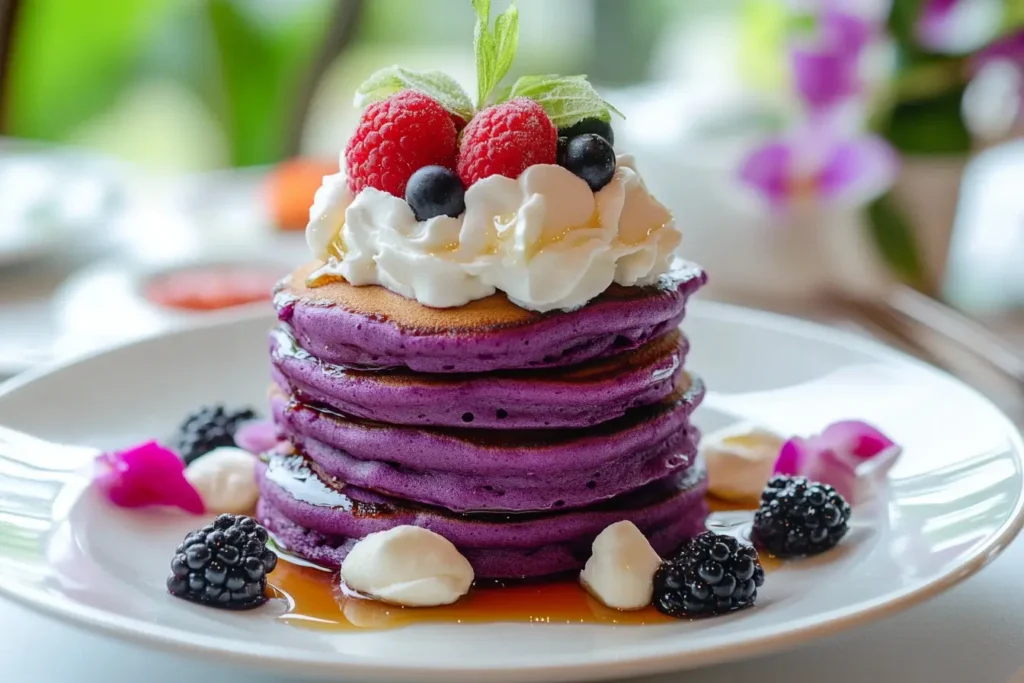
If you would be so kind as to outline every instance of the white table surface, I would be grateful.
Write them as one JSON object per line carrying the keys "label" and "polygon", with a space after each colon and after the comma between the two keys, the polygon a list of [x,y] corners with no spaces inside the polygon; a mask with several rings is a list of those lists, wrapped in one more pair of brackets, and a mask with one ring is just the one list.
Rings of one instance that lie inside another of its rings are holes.
{"label": "white table surface", "polygon": [[[891,618],[784,653],[707,669],[643,679],[642,683],[736,683],[742,681],[784,681],[788,683],[882,683],[895,680],[904,683],[1024,683],[1024,540],[1020,540],[993,564],[958,587],[928,603]],[[106,639],[54,622],[9,602],[0,600],[0,681],[7,683],[206,683],[282,683],[300,680],[300,672],[286,678],[235,669],[147,650]]]}

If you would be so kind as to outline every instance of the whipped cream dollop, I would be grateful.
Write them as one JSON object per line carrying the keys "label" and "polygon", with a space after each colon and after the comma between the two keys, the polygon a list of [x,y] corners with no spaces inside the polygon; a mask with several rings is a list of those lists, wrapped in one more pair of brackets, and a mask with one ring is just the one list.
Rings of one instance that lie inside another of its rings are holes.
{"label": "whipped cream dollop", "polygon": [[190,463],[185,470],[185,477],[198,492],[208,512],[219,513],[244,514],[252,512],[259,494],[256,479],[256,456],[242,449],[234,447],[220,447],[205,454]]}
{"label": "whipped cream dollop", "polygon": [[755,426],[742,425],[723,432],[707,436],[699,449],[705,460],[708,474],[709,492],[720,499],[732,502],[758,502],[766,484],[772,475],[774,466],[785,439],[774,432]]}
{"label": "whipped cream dollop", "polygon": [[415,607],[444,605],[453,603],[468,592],[474,579],[474,572],[468,560],[443,536],[419,527],[404,525],[381,532],[370,534],[355,544],[342,564],[341,576],[348,587],[369,597],[392,604]]}
{"label": "whipped cream dollop", "polygon": [[640,530],[631,521],[620,521],[605,528],[595,539],[591,555],[580,575],[581,582],[586,589],[606,606],[620,610],[635,610],[647,606],[652,601],[654,576],[661,564],[661,559]]}
{"label": "whipped cream dollop", "polygon": [[343,173],[326,177],[314,200],[305,237],[315,257],[328,263],[317,275],[339,275],[353,285],[379,285],[433,308],[457,307],[502,290],[518,306],[540,312],[581,307],[615,283],[626,286],[654,284],[669,268],[682,238],[668,209],[648,192],[629,155],[621,155],[612,181],[595,194],[584,181],[560,165],[532,165],[516,179],[495,175],[473,184],[465,194],[466,212],[457,218],[441,216],[418,222],[405,200],[369,187],[352,198],[347,191]]}

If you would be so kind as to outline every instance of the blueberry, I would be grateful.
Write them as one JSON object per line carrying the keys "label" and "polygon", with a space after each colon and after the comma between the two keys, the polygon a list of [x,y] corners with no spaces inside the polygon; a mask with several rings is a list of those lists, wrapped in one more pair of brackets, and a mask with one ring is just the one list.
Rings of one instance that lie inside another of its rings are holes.
{"label": "blueberry", "polygon": [[584,134],[571,139],[568,144],[565,157],[565,167],[574,174],[586,181],[591,190],[596,192],[608,184],[614,175],[616,167],[616,159],[614,151],[610,143],[600,136],[595,134]]}
{"label": "blueberry", "polygon": [[557,141],[557,165],[565,167],[566,165],[566,156],[569,142],[569,138],[560,136]]}
{"label": "blueberry", "polygon": [[604,138],[610,145],[614,145],[614,134],[610,123],[594,118],[588,118],[573,125],[559,130],[558,135],[562,137],[573,138],[585,134],[595,134]]}
{"label": "blueberry", "polygon": [[423,221],[442,215],[457,217],[465,211],[465,191],[461,181],[455,172],[447,168],[435,165],[423,167],[415,172],[408,182],[405,198],[418,220]]}

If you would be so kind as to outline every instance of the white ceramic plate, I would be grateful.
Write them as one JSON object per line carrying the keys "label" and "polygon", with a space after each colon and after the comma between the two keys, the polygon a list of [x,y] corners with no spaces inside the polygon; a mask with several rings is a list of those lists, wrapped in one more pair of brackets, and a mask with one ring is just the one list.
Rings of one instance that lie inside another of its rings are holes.
{"label": "white ceramic plate", "polygon": [[86,243],[99,241],[96,235],[103,235],[100,224],[111,219],[120,199],[122,170],[115,162],[72,149],[53,148],[29,142],[0,138],[0,267],[10,266],[41,257],[72,244],[80,251]]}
{"label": "white ceramic plate", "polygon": [[[251,613],[225,613],[188,604],[165,595],[164,581],[173,547],[200,520],[158,512],[132,513],[111,509],[87,489],[46,484],[46,471],[32,473],[34,486],[14,485],[0,466],[0,592],[63,620],[151,646],[308,676],[366,680],[477,681],[545,681],[613,678],[689,667],[767,652],[867,622],[929,598],[978,570],[1013,539],[1022,524],[1022,443],[1016,428],[985,399],[954,379],[877,344],[786,318],[712,305],[695,305],[685,325],[694,349],[690,363],[712,390],[698,418],[706,431],[747,419],[786,433],[811,433],[836,419],[856,417],[876,423],[906,448],[885,493],[856,509],[854,529],[838,550],[813,560],[792,563],[770,573],[756,608],[717,619],[644,627],[494,624],[485,626],[425,625],[389,631],[321,632],[299,629],[274,621],[281,608],[273,604]],[[267,381],[265,333],[272,321],[251,318],[160,336],[14,381],[0,389],[0,423],[53,440],[112,448],[169,431],[189,409],[209,401],[261,402]],[[38,506],[39,491],[49,488],[57,495],[52,505]],[[49,465],[44,451],[36,464]]]}

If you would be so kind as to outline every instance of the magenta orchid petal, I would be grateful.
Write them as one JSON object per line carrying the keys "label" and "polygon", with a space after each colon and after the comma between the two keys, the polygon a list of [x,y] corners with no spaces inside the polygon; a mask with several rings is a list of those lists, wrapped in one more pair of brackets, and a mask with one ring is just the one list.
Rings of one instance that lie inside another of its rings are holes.
{"label": "magenta orchid petal", "polygon": [[773,469],[773,473],[791,476],[799,476],[806,466],[806,462],[812,455],[809,445],[805,440],[799,437],[794,437],[783,443]]}
{"label": "magenta orchid petal", "polygon": [[862,421],[850,420],[838,422],[828,426],[821,434],[808,438],[793,437],[783,445],[774,467],[774,473],[803,477],[831,485],[851,502],[871,494],[870,490],[883,484],[888,472],[901,454],[901,448],[878,429]]}
{"label": "magenta orchid petal", "polygon": [[886,191],[895,180],[899,166],[898,157],[889,144],[877,136],[864,136],[835,144],[819,175],[819,191],[823,197],[847,205],[858,205],[871,201]]}
{"label": "magenta orchid petal", "polygon": [[808,459],[807,465],[800,474],[811,480],[825,483],[830,485],[849,501],[855,500],[858,487],[856,467],[842,454],[830,449],[824,449],[817,452],[815,456]]}
{"label": "magenta orchid petal", "polygon": [[834,7],[826,7],[821,18],[821,30],[823,39],[836,50],[854,60],[858,59],[877,31],[877,26],[866,18]]}
{"label": "magenta orchid petal", "polygon": [[917,40],[925,47],[932,50],[943,50],[955,40],[957,7],[962,0],[926,0],[922,9],[915,28]]}
{"label": "magenta orchid petal", "polygon": [[815,47],[796,47],[791,52],[792,67],[797,90],[802,100],[813,110],[829,109],[842,103],[858,92],[860,85],[858,70],[858,54],[851,54],[835,46]]}
{"label": "magenta orchid petal", "polygon": [[256,455],[268,452],[276,446],[280,440],[276,425],[270,420],[254,420],[241,425],[235,435],[235,443],[240,448]]}
{"label": "magenta orchid petal", "polygon": [[820,442],[840,452],[848,453],[860,459],[870,459],[879,455],[882,451],[895,445],[893,441],[878,429],[863,421],[850,420],[837,422],[830,425],[819,435]]}
{"label": "magenta orchid petal", "polygon": [[780,206],[787,203],[790,186],[789,174],[793,158],[793,149],[782,140],[774,140],[752,151],[745,159],[740,169],[739,176],[744,183],[756,190],[773,206]]}
{"label": "magenta orchid petal", "polygon": [[1024,28],[1016,32],[1000,38],[981,51],[972,59],[971,66],[972,72],[976,73],[986,65],[995,61],[1004,61],[1012,63],[1019,69],[1024,70]]}
{"label": "magenta orchid petal", "polygon": [[96,460],[94,483],[112,503],[120,507],[132,508],[156,505],[177,507],[194,514],[201,514],[206,510],[200,495],[184,476],[184,464],[177,454],[154,441],[150,441],[122,451],[102,454]]}

